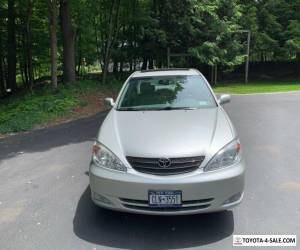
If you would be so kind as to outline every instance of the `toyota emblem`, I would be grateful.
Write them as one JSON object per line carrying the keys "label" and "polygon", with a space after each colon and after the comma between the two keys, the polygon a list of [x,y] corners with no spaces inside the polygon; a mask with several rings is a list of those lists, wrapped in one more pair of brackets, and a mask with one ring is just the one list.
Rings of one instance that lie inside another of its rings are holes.
{"label": "toyota emblem", "polygon": [[171,160],[167,158],[160,158],[158,161],[158,163],[159,167],[163,168],[167,168],[171,166]]}

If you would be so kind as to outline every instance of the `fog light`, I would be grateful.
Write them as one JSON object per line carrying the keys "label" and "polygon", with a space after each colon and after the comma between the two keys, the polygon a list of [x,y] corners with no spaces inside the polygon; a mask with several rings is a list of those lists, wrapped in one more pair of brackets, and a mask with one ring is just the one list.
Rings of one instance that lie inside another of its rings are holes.
{"label": "fog light", "polygon": [[223,205],[225,205],[236,202],[237,201],[241,198],[242,194],[241,192],[238,193],[232,196],[223,203]]}
{"label": "fog light", "polygon": [[113,203],[105,197],[95,192],[93,192],[93,198],[98,201],[105,204],[109,205],[113,205]]}

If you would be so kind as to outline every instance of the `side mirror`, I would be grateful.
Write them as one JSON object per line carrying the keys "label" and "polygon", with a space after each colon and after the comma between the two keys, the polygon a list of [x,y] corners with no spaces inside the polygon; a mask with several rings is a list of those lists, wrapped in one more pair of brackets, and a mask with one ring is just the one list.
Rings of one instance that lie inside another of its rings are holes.
{"label": "side mirror", "polygon": [[231,98],[231,96],[227,94],[223,94],[223,96],[222,94],[218,100],[218,102],[220,105],[225,104],[230,102]]}
{"label": "side mirror", "polygon": [[105,106],[110,107],[110,108],[114,107],[114,103],[115,105],[113,98],[105,98],[104,101]]}

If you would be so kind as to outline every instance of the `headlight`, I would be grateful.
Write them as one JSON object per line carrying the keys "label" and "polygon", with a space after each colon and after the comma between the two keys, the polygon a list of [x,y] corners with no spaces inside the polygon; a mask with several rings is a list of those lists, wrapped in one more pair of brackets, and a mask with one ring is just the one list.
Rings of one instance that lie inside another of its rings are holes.
{"label": "headlight", "polygon": [[127,170],[126,166],[119,160],[117,156],[116,156],[108,149],[105,146],[98,142],[95,142],[94,146],[93,144],[93,152],[92,159],[96,166],[112,169],[114,170],[126,172]]}
{"label": "headlight", "polygon": [[241,159],[241,147],[240,143],[238,139],[236,139],[231,142],[222,148],[208,163],[204,168],[204,172],[216,170],[222,168],[227,167],[236,163],[240,161]]}

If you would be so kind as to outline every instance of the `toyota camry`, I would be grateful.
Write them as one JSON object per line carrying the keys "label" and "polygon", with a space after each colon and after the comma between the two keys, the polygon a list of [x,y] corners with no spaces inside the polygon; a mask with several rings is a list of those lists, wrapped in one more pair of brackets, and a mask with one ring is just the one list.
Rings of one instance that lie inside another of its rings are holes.
{"label": "toyota camry", "polygon": [[93,146],[93,151],[89,171],[90,184],[92,199],[96,205],[109,209],[135,213],[173,215],[203,213],[227,210],[239,204],[243,198],[245,166],[242,154],[241,145],[235,129],[222,105],[230,101],[230,95],[221,95],[218,99],[214,94],[207,80],[197,69],[164,69],[160,70],[135,71],[125,82],[115,102],[111,97],[104,100],[111,108],[100,128],[97,138]]}

